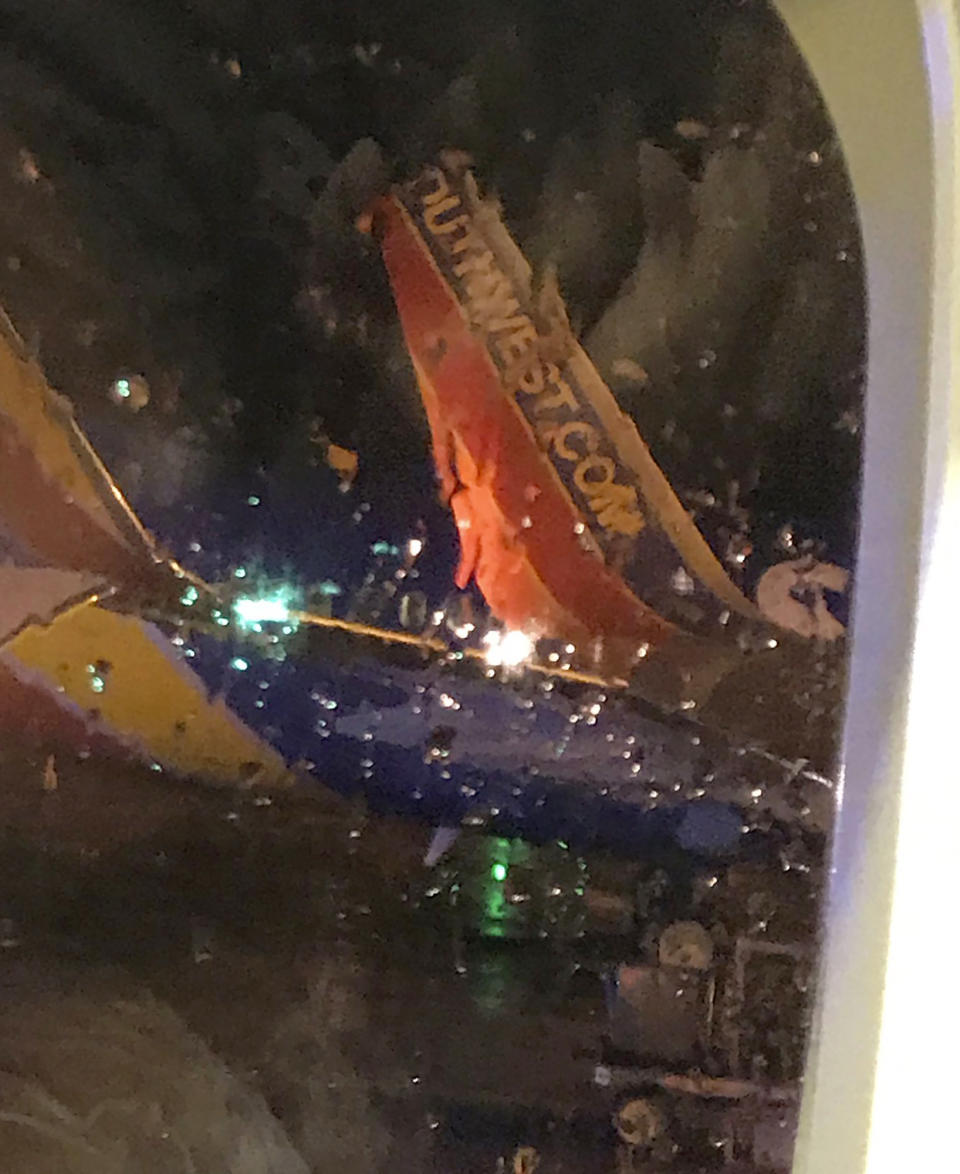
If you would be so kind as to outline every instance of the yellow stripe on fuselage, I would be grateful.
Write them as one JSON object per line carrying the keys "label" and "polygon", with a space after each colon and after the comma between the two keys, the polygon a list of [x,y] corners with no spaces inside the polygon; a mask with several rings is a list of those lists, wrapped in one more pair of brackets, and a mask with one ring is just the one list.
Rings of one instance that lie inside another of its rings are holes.
{"label": "yellow stripe on fuselage", "polygon": [[[290,780],[282,757],[241,722],[220,699],[210,700],[202,681],[169,651],[162,634],[140,619],[111,612],[94,605],[80,606],[63,614],[47,626],[31,625],[19,633],[5,648],[5,655],[14,657],[30,672],[85,711],[97,710],[100,721],[147,758],[176,773],[218,783],[235,784],[255,776],[257,781],[276,785]],[[92,689],[95,675],[104,682],[100,693]]]}

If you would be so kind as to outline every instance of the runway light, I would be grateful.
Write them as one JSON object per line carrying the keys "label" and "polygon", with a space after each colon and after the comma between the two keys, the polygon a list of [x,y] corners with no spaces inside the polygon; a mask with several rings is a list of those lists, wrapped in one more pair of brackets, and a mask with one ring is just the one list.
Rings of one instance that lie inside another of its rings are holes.
{"label": "runway light", "polygon": [[517,630],[504,631],[494,630],[487,633],[482,640],[486,648],[485,660],[490,667],[516,667],[527,661],[534,651],[533,641],[524,632]]}
{"label": "runway light", "polygon": [[261,623],[286,623],[290,617],[289,607],[281,598],[275,597],[265,598],[240,598],[235,601],[233,607],[235,619],[242,626],[251,626]]}

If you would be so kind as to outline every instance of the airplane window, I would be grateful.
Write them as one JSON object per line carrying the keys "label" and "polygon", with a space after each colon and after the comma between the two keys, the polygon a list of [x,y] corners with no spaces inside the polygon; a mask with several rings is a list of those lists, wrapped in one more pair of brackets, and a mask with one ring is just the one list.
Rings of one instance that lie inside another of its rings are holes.
{"label": "airplane window", "polygon": [[858,215],[838,138],[804,59],[768,3],[739,0],[351,4],[35,0],[0,4],[0,462],[0,802],[1,1135],[18,1171],[425,1171],[788,1171],[791,1167],[838,774],[858,519],[866,310]]}

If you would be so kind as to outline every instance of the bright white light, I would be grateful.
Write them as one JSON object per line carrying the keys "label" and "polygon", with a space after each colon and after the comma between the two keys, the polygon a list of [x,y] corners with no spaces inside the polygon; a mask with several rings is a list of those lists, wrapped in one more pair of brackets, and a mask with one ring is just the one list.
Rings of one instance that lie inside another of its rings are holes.
{"label": "bright white light", "polygon": [[252,598],[240,598],[235,601],[234,606],[235,617],[239,623],[251,625],[264,622],[277,623],[282,623],[288,620],[290,615],[289,608],[282,600],[275,598],[256,599]]}
{"label": "bright white light", "polygon": [[516,667],[527,661],[534,651],[533,641],[524,632],[517,630],[510,630],[503,632],[494,629],[484,636],[483,641],[487,650],[485,656],[487,664],[493,667]]}
{"label": "bright white light", "polygon": [[423,541],[419,538],[410,538],[408,545],[408,554],[411,559],[416,559],[421,553],[423,549]]}

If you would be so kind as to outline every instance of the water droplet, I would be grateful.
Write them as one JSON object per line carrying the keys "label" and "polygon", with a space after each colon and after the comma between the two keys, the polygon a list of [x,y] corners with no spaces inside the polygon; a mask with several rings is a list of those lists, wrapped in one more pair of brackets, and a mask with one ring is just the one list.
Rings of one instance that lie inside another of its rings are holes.
{"label": "water droplet", "polygon": [[0,917],[0,949],[13,949],[18,947],[21,941],[17,923],[13,918],[7,917]]}
{"label": "water droplet", "polygon": [[47,756],[42,775],[42,786],[44,791],[49,793],[57,791],[59,787],[59,781],[56,766],[56,760],[55,755],[51,753]]}
{"label": "water droplet", "polygon": [[109,396],[113,402],[133,412],[138,412],[149,403],[150,397],[149,385],[142,375],[127,374],[119,377],[110,385]]}
{"label": "water droplet", "polygon": [[193,961],[197,964],[207,963],[213,959],[213,934],[211,928],[204,923],[196,922],[191,927],[191,942]]}

